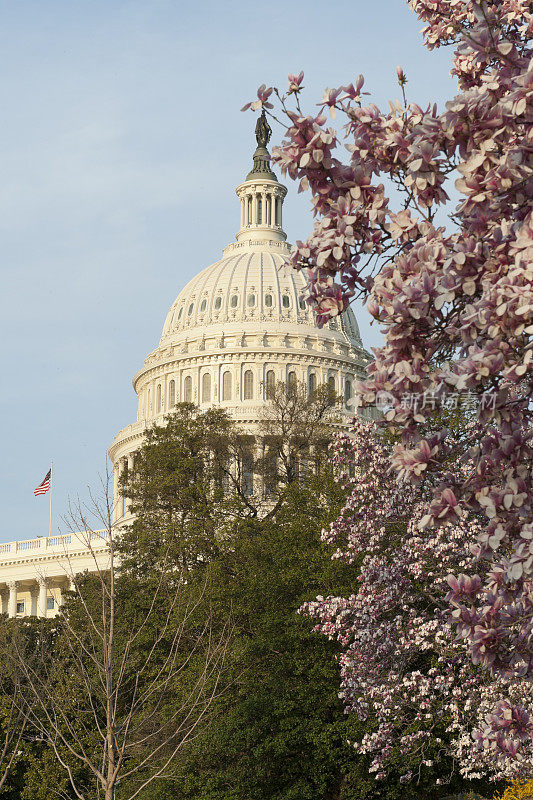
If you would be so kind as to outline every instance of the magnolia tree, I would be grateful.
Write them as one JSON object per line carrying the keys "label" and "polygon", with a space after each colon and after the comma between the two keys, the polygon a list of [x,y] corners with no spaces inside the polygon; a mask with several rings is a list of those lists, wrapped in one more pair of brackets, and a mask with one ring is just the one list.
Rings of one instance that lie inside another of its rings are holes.
{"label": "magnolia tree", "polygon": [[[347,505],[322,538],[337,548],[334,556],[355,564],[358,569],[358,590],[351,597],[320,597],[303,607],[303,611],[319,620],[316,629],[341,643],[341,692],[346,710],[371,723],[369,731],[355,747],[372,757],[371,769],[378,778],[385,778],[390,768],[404,767],[401,782],[416,781],[428,770],[439,775],[438,783],[450,782],[458,771],[465,778],[530,776],[533,771],[533,742],[530,737],[511,734],[483,746],[493,706],[511,696],[516,704],[533,714],[533,699],[530,682],[525,677],[511,681],[490,678],[486,671],[472,664],[465,640],[457,641],[447,601],[449,572],[460,573],[462,582],[472,581],[465,575],[476,567],[469,543],[482,532],[479,522],[462,511],[457,521],[442,523],[429,532],[421,532],[418,525],[425,506],[427,487],[400,484],[388,469],[390,450],[374,427],[355,421],[350,436],[340,437],[334,445],[332,459],[340,479],[349,489]],[[481,746],[472,748],[473,734]]]}
{"label": "magnolia tree", "polygon": [[[457,523],[465,512],[482,514],[483,525],[471,533],[470,545],[475,559],[464,574],[448,579],[454,620],[474,662],[502,681],[510,676],[533,677],[533,523],[531,396],[533,281],[533,219],[530,199],[533,186],[531,169],[533,78],[531,59],[532,16],[527,0],[412,0],[409,4],[423,21],[426,47],[454,46],[453,68],[459,92],[441,113],[435,105],[423,108],[405,98],[406,76],[397,68],[403,99],[383,111],[363,99],[363,76],[347,86],[326,90],[317,116],[305,116],[300,107],[303,74],[290,76],[287,94],[262,86],[251,108],[272,109],[274,96],[289,121],[284,142],[273,154],[282,171],[311,191],[315,220],[313,233],[293,250],[292,266],[307,270],[310,302],[316,309],[319,325],[343,311],[355,295],[363,298],[371,315],[382,324],[385,340],[359,389],[363,404],[373,404],[381,393],[389,404],[383,423],[402,435],[391,459],[399,477],[417,484],[427,473],[436,477],[433,493],[417,526],[431,539],[431,526]],[[442,427],[426,432],[435,404],[454,404],[463,392],[477,400],[478,422],[467,447],[455,450]],[[487,718],[484,735],[487,748],[533,734],[532,719],[509,698],[498,703]],[[463,197],[445,227],[438,222],[449,199],[446,188],[451,180]],[[326,111],[343,119],[348,158],[343,160],[339,133],[328,125]],[[472,463],[473,470],[448,469],[449,464]]]}

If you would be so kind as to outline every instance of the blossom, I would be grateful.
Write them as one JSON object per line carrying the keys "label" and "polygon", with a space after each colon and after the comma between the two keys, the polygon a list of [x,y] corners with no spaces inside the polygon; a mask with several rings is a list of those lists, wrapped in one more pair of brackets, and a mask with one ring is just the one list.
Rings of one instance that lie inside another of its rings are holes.
{"label": "blossom", "polygon": [[255,111],[263,108],[270,109],[274,107],[268,100],[273,91],[272,87],[267,88],[265,84],[262,84],[257,91],[257,95],[258,99],[245,104],[241,109],[241,111],[245,111],[251,109]]}
{"label": "blossom", "polygon": [[288,89],[288,94],[298,93],[303,88],[301,85],[304,76],[304,72],[302,70],[298,75],[288,74],[288,82],[289,86]]}
{"label": "blossom", "polygon": [[[462,574],[481,577],[482,585],[470,598],[450,597],[453,623],[476,668],[481,667],[495,683],[533,677],[533,554],[527,528],[533,518],[533,408],[531,400],[533,309],[533,236],[531,153],[531,121],[533,117],[532,14],[528,0],[407,0],[424,25],[424,41],[429,50],[448,45],[453,47],[452,71],[458,90],[442,110],[433,105],[391,103],[383,110],[373,102],[361,103],[362,79],[337,89],[326,88],[317,117],[288,109],[289,126],[274,159],[311,199],[315,226],[291,254],[291,266],[307,270],[309,297],[323,325],[357,294],[379,322],[385,338],[357,391],[363,405],[372,405],[381,391],[392,398],[380,424],[400,439],[385,466],[414,487],[432,484],[417,524],[418,533],[429,538],[434,530],[472,514],[484,524],[470,532],[469,553],[485,563],[483,571],[471,564]],[[437,396],[443,404],[456,393],[473,397],[472,414],[476,421],[461,442],[452,443],[430,407],[402,404],[401,397],[411,394]],[[479,742],[500,750],[505,761],[514,749],[501,732],[490,734],[488,725],[481,725]],[[342,115],[344,139],[326,123],[325,108]],[[448,187],[453,180],[461,198],[453,209]],[[476,748],[469,736],[460,745],[461,754]],[[453,222],[444,229],[437,220],[448,214]],[[402,87],[406,76],[400,68],[396,74]]]}

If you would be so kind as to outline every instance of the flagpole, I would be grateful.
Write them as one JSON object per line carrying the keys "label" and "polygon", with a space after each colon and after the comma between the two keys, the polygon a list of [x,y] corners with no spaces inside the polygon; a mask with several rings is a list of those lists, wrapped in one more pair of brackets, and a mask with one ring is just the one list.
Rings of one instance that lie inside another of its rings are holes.
{"label": "flagpole", "polygon": [[49,516],[49,537],[51,537],[52,514],[52,503],[53,481],[53,462],[52,460],[50,471],[50,493]]}

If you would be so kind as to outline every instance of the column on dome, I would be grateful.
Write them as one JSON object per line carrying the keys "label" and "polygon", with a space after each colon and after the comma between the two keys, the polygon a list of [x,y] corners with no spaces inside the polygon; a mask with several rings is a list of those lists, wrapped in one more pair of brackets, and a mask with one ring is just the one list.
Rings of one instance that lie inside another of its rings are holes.
{"label": "column on dome", "polygon": [[[127,456],[127,465],[128,473],[129,473],[133,472],[134,466],[134,458],[133,454],[131,454]],[[131,499],[127,499],[127,513],[131,514],[131,507],[132,503]]]}
{"label": "column on dome", "polygon": [[[126,498],[121,488],[120,487],[121,503],[120,507],[121,513],[121,518],[125,516],[126,512]],[[127,468],[128,462],[128,457],[124,456],[121,460],[121,474],[125,472]]]}
{"label": "column on dome", "polygon": [[113,492],[112,515],[112,522],[116,522],[118,518],[119,492],[119,466],[118,461],[113,464]]}

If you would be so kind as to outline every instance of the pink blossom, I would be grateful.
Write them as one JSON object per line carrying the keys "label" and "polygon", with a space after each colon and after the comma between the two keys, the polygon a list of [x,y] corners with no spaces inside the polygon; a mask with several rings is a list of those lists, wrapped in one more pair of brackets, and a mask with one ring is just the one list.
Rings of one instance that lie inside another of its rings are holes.
{"label": "pink blossom", "polygon": [[[533,118],[532,15],[528,0],[408,0],[424,26],[423,37],[428,49],[452,45],[457,92],[445,106],[392,103],[383,111],[373,102],[361,105],[362,78],[354,85],[325,90],[318,117],[287,109],[289,127],[274,159],[311,199],[315,227],[291,255],[292,267],[307,270],[309,297],[323,324],[355,296],[364,300],[386,337],[358,390],[363,404],[372,405],[384,390],[392,399],[381,424],[401,439],[388,461],[403,482],[433,487],[424,500],[418,531],[429,539],[442,524],[458,524],[465,513],[483,521],[469,543],[469,552],[485,563],[485,569],[465,568],[464,574],[480,575],[482,586],[468,598],[451,598],[454,624],[474,663],[498,683],[533,676],[533,554],[527,528],[533,518],[533,405],[531,401],[533,310],[533,235],[531,157],[531,122]],[[468,412],[476,421],[460,443],[451,443],[432,407],[401,402],[406,395],[434,395],[443,403],[456,393],[468,400]],[[482,725],[480,739],[507,759],[516,746]],[[343,136],[327,125],[325,108],[343,115]],[[450,205],[449,188],[454,184],[461,197],[455,209]],[[436,220],[451,217],[446,229]],[[372,747],[384,745],[380,733]]]}
{"label": "pink blossom", "polygon": [[302,70],[298,75],[288,74],[288,94],[298,93],[303,87],[301,86],[304,74]]}
{"label": "pink blossom", "polygon": [[251,109],[255,111],[263,108],[268,109],[273,108],[273,104],[267,101],[273,91],[272,87],[267,88],[265,84],[262,84],[257,91],[257,95],[258,99],[256,101],[252,101],[244,105],[241,109],[241,111],[245,111]]}

